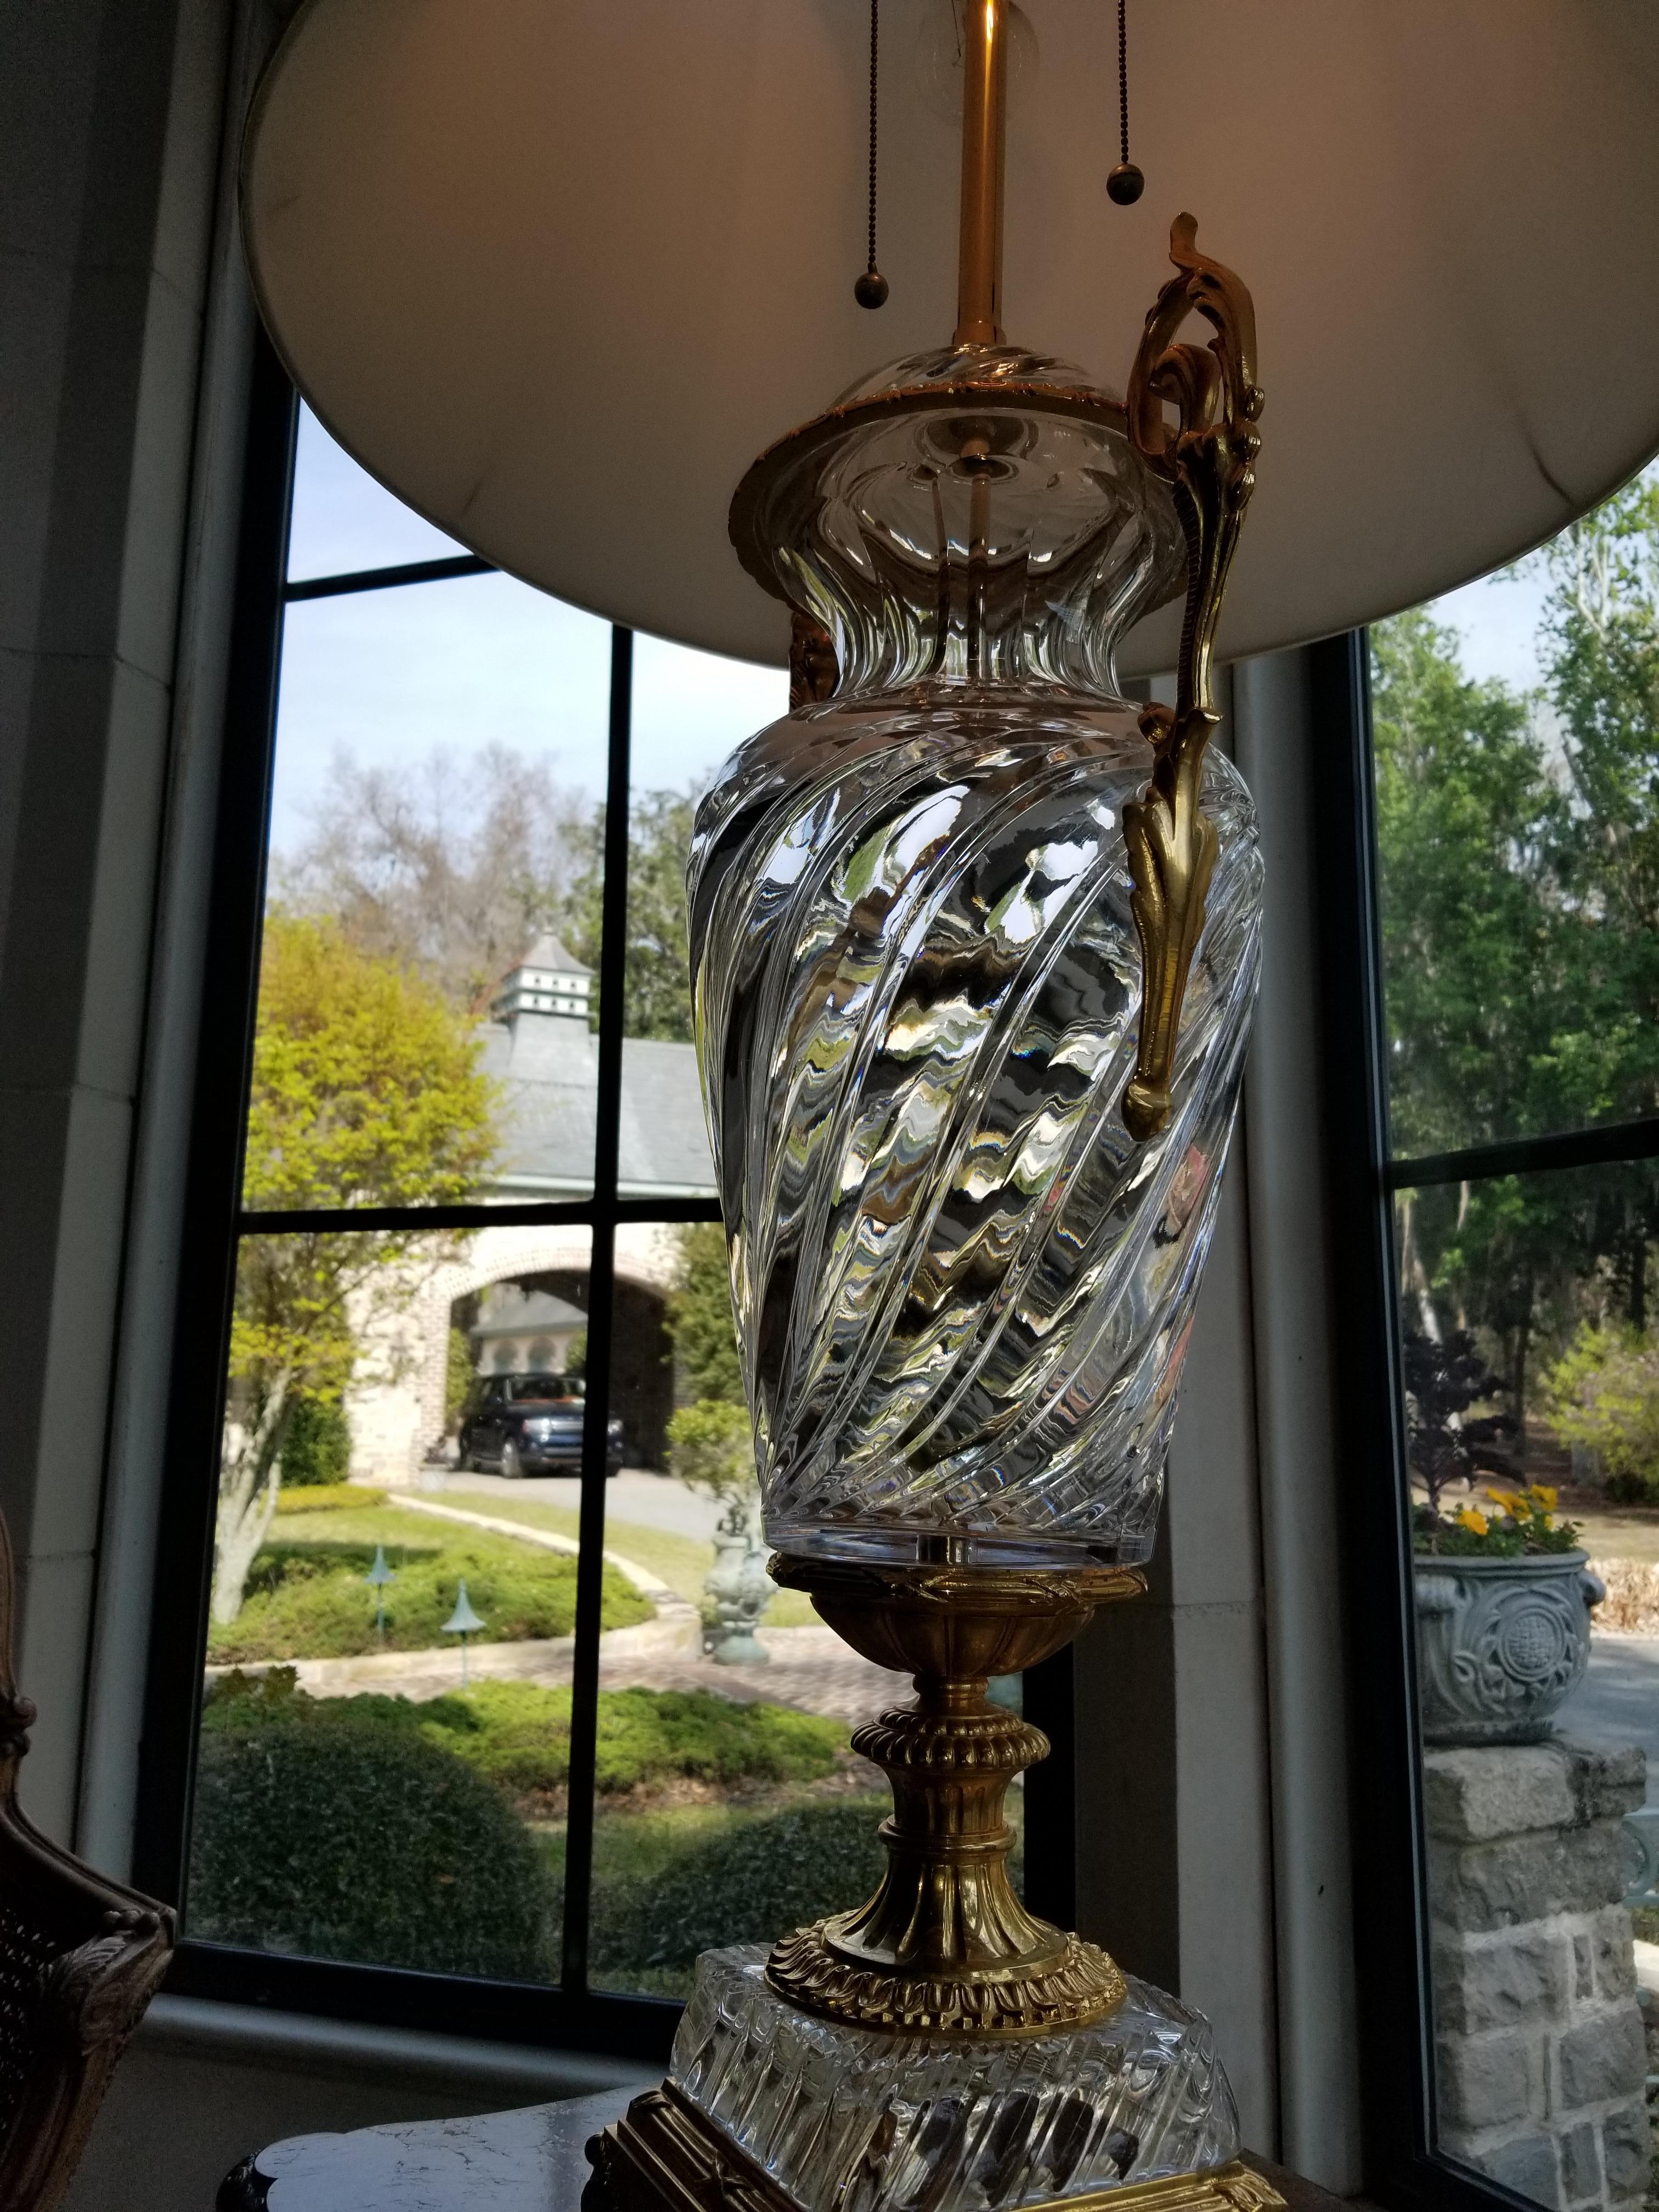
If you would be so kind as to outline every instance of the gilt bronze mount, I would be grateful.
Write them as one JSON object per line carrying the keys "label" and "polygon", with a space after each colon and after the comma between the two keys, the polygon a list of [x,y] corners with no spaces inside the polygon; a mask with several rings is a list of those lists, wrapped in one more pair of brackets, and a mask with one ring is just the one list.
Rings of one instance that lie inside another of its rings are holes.
{"label": "gilt bronze mount", "polygon": [[[586,2154],[595,2171],[583,2197],[583,2212],[798,2212],[792,2200],[761,2166],[721,2133],[670,2082],[635,2098],[623,2120],[590,2139]],[[1284,2200],[1260,2174],[1237,2159],[1217,2168],[1029,2203],[1020,2212],[1284,2212]]]}
{"label": "gilt bronze mount", "polygon": [[[1132,908],[1143,952],[1143,991],[1137,1065],[1122,1103],[1125,1122],[1138,1140],[1155,1135],[1169,1118],[1175,1052],[1188,976],[1202,928],[1218,838],[1199,801],[1204,753],[1219,719],[1212,694],[1212,643],[1243,514],[1253,491],[1263,394],[1256,381],[1254,307],[1248,289],[1233,272],[1197,252],[1194,216],[1182,213],[1172,226],[1170,256],[1177,270],[1151,309],[1131,376],[1127,403],[1130,434],[1147,463],[1170,486],[1187,544],[1188,578],[1174,708],[1154,703],[1140,723],[1155,754],[1152,781],[1144,799],[1124,810],[1124,827],[1133,887]],[[1209,321],[1217,334],[1206,348],[1176,343],[1176,334],[1193,313]],[[1174,405],[1179,420],[1173,431],[1164,422],[1164,404]]]}
{"label": "gilt bronze mount", "polygon": [[1138,1570],[1099,1565],[1059,1572],[934,1564],[868,1565],[785,1554],[770,1564],[780,1585],[806,1590],[821,1617],[862,1656],[914,1675],[917,1698],[855,1731],[853,1748],[884,1771],[894,1794],[894,1811],[880,1829],[889,1861],[876,1893],[863,1905],[786,1935],[772,1950],[766,1978],[779,1994],[805,2009],[866,2027],[955,2035],[1036,2035],[1085,2024],[1115,2009],[1126,1992],[1122,1974],[1104,1950],[1030,1914],[1013,1892],[1006,1869],[1014,1833],[1002,1817],[1006,1790],[1013,1778],[1049,1752],[1042,1732],[988,1700],[989,1677],[1021,1671],[1064,1647],[1102,1603],[1145,1587]]}

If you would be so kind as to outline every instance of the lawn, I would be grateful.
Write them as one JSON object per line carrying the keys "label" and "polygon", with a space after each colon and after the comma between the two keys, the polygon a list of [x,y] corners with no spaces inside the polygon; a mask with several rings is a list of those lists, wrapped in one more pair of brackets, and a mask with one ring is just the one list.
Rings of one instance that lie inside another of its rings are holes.
{"label": "lawn", "polygon": [[[606,1519],[605,1546],[655,1575],[690,1603],[702,1604],[704,1580],[714,1561],[713,1548],[708,1542],[649,1525]],[[580,1514],[574,1510],[489,1493],[450,1491],[445,1492],[444,1503],[576,1539]],[[762,1622],[762,1630],[817,1624],[819,1618],[803,1592],[780,1590]]]}
{"label": "lawn", "polygon": [[[252,1680],[236,1670],[215,1683],[204,1708],[204,1736],[301,1724],[313,1731],[364,1727],[414,1732],[497,1786],[522,1816],[544,1818],[568,1781],[570,1689],[489,1680],[425,1701],[369,1692],[345,1698],[314,1698],[295,1687],[292,1668]],[[635,1686],[599,1696],[595,1781],[601,1796],[652,1790],[687,1781],[725,1786],[791,1784],[829,1778],[848,1749],[848,1723],[767,1704],[738,1705],[708,1690],[658,1692]]]}
{"label": "lawn", "polygon": [[1589,1509],[1564,1505],[1561,1514],[1577,1527],[1581,1546],[1595,1559],[1631,1560],[1647,1565],[1659,1563],[1659,1512],[1653,1509],[1602,1505]]}
{"label": "lawn", "polygon": [[[442,1632],[464,1577],[471,1602],[485,1624],[478,1642],[562,1637],[574,1631],[576,1559],[520,1544],[510,1537],[448,1523],[383,1503],[379,1498],[317,1506],[302,1491],[294,1493],[296,1510],[278,1512],[249,1577],[245,1601],[236,1621],[211,1630],[208,1656],[213,1663],[234,1663],[362,1655],[381,1650],[426,1650],[453,1641]],[[607,1566],[604,1573],[603,1626],[609,1630],[650,1620],[654,1608],[623,1577]],[[374,1590],[364,1581],[380,1544],[397,1579],[386,1587],[385,1633],[376,1631]]]}

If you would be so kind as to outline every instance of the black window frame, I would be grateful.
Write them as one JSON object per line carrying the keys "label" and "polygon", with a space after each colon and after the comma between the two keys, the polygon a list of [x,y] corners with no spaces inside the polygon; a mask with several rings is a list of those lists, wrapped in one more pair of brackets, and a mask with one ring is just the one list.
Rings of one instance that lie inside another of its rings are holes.
{"label": "black window frame", "polygon": [[1631,1161],[1659,1156],[1659,1116],[1591,1126],[1422,1157],[1395,1157],[1391,1143],[1368,632],[1358,630],[1325,641],[1310,649],[1317,912],[1322,915],[1321,1021],[1336,1329],[1336,1399],[1346,1459],[1344,1589],[1350,1663],[1352,1765],[1354,1898],[1366,2189],[1402,2212],[1474,2212],[1495,2206],[1537,2212],[1536,2203],[1435,2148],[1437,2087],[1415,1656],[1412,1551],[1393,1200],[1400,1188]]}
{"label": "black window frame", "polygon": [[[284,610],[289,603],[495,573],[490,562],[469,554],[326,577],[286,579],[300,400],[267,337],[258,333],[252,377],[191,1143],[135,1826],[133,1878],[147,1893],[179,1906],[185,1898],[230,1327],[240,1236],[328,1226],[367,1230],[582,1224],[591,1228],[586,1395],[580,1479],[562,1974],[557,1985],[538,1985],[271,1954],[183,1936],[167,1975],[168,1992],[334,2018],[665,2062],[683,2008],[678,2002],[591,1989],[587,1973],[615,1231],[621,1224],[718,1222],[717,1200],[617,1194],[626,965],[633,633],[612,626],[592,1196],[574,1201],[242,1211],[240,1183],[255,1030]],[[1027,1675],[1027,1706],[1054,1745],[1029,1799],[1026,1888],[1041,1909],[1065,1913],[1073,1890],[1069,1653]]]}

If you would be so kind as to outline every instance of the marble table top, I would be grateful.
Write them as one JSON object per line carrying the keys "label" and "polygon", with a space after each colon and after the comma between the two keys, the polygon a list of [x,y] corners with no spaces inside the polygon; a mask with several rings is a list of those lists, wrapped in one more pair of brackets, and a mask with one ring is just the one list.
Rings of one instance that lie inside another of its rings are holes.
{"label": "marble table top", "polygon": [[299,2136],[270,2145],[236,2169],[219,2191],[216,2212],[574,2212],[591,2172],[584,2151],[589,2137],[623,2115],[635,2090],[620,2088],[589,2096],[471,2118],[384,2125],[351,2131]]}
{"label": "marble table top", "polygon": [[[228,2176],[216,2199],[216,2212],[575,2212],[591,2172],[584,2150],[589,2137],[622,2117],[636,2091],[624,2087],[588,2096],[463,2118],[400,2124],[287,2138],[256,2153]],[[1292,2212],[1374,2212],[1359,2199],[1345,2204],[1315,2185],[1248,2151],[1244,2160],[1270,2181]]]}

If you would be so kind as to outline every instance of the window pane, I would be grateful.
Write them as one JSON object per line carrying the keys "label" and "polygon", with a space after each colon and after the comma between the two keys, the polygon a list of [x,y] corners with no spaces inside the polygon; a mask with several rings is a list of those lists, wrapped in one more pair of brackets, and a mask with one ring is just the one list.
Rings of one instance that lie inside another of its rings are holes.
{"label": "window pane", "polygon": [[1416,1527],[1416,1607],[1441,2149],[1545,2205],[1639,2201],[1649,2178],[1648,2050],[1640,1988],[1659,1988],[1659,1896],[1631,1908],[1642,1819],[1659,1819],[1644,1753],[1659,1761],[1659,1344],[1652,1323],[1659,1174],[1644,1164],[1524,1176],[1401,1194],[1396,1215],[1409,1457]]}
{"label": "window pane", "polygon": [[1370,638],[1393,1144],[1403,1158],[1656,1112],[1659,1092],[1659,479],[1652,471],[1522,568],[1376,627]]}
{"label": "window pane", "polygon": [[244,1202],[254,1208],[445,1203],[465,1200],[568,1200],[591,1189],[597,1068],[596,1022],[611,635],[608,626],[501,577],[484,576],[295,604],[285,623],[266,922]]}
{"label": "window pane", "polygon": [[301,406],[287,574],[293,580],[345,574],[453,556],[467,550],[421,518],[357,465],[322,426],[308,407]]}
{"label": "window pane", "polygon": [[[496,1492],[575,1497],[589,1232],[487,1228],[467,1235],[253,1237],[241,1245],[187,1911],[189,1932],[200,1938],[337,1959],[539,1980],[557,1978],[576,1564],[574,1528],[507,1524]],[[605,1568],[603,1601],[607,1633],[651,1622],[653,1604],[623,1573]],[[459,1452],[490,1474],[451,1472]]]}
{"label": "window pane", "polygon": [[873,1887],[882,1856],[875,1830],[889,1807],[884,1778],[850,1752],[852,1727],[910,1693],[908,1679],[862,1662],[821,1624],[801,1594],[775,1589],[767,1575],[718,1226],[623,1226],[617,1231],[612,1405],[628,1439],[625,1467],[607,1484],[606,1558],[651,1595],[653,1620],[602,1636],[590,1972],[596,1987],[676,1997],[688,1994],[696,1954],[716,1944],[772,1938],[798,1923],[860,1901]]}
{"label": "window pane", "polygon": [[692,1040],[684,877],[696,800],[736,744],[787,711],[787,672],[731,661],[641,635],[635,643],[632,725],[628,969],[619,1182],[624,1194],[713,1194],[714,1181]]}

